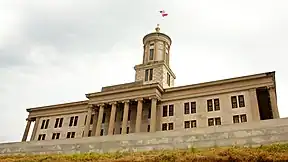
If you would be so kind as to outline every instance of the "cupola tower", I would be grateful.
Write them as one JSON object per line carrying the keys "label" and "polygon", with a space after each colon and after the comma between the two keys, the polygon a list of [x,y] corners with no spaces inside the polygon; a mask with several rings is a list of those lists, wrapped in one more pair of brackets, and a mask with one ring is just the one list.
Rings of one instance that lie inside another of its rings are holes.
{"label": "cupola tower", "polygon": [[160,84],[165,88],[173,87],[174,85],[174,80],[176,77],[170,68],[169,62],[170,60],[170,52],[171,42],[172,44],[171,38],[167,35],[163,33],[160,32],[160,31],[159,23],[155,29],[155,32],[150,33],[144,36],[143,41],[143,59],[142,64],[138,65],[137,64],[134,68],[136,72],[135,79],[135,81],[143,81],[143,84],[149,84],[158,82]]}

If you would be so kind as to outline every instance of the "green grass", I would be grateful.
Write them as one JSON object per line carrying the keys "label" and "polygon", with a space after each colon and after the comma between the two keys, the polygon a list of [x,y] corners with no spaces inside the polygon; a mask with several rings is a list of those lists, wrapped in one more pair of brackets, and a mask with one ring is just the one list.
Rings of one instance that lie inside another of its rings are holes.
{"label": "green grass", "polygon": [[200,162],[219,161],[217,162],[226,161],[233,161],[231,162],[241,161],[245,162],[252,161],[288,161],[288,144],[272,144],[274,145],[263,146],[254,148],[236,147],[219,147],[215,148],[198,150],[199,149],[192,148],[184,150],[165,150],[142,152],[108,153],[101,154],[95,153],[80,154],[68,155],[28,155],[24,156],[20,155],[8,156],[0,156],[0,162],[71,162],[69,161],[78,162],[97,162],[95,161],[104,162],[131,162],[129,161],[138,162],[185,162],[196,161]]}

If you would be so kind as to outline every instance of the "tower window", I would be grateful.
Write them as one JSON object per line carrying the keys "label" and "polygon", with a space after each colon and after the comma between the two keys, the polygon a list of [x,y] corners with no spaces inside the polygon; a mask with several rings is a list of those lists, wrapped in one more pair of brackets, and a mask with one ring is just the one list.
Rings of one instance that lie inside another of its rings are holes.
{"label": "tower window", "polygon": [[145,72],[145,81],[149,81],[153,80],[153,69],[146,69]]}
{"label": "tower window", "polygon": [[170,75],[171,74],[167,73],[167,83],[169,87],[170,85]]}
{"label": "tower window", "polygon": [[154,56],[154,49],[150,49],[149,58],[149,60],[153,60]]}

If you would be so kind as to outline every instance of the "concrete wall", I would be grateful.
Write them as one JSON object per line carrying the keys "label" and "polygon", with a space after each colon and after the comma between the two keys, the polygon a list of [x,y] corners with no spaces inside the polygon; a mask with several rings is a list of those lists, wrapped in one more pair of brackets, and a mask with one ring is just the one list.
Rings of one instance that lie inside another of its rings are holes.
{"label": "concrete wall", "polygon": [[156,149],[190,148],[191,147],[201,148],[219,146],[229,146],[233,145],[250,146],[255,146],[263,144],[268,144],[282,142],[288,142],[288,118],[282,118],[256,122],[244,123],[229,125],[216,126],[207,128],[195,128],[178,131],[161,132],[151,133],[144,133],[138,134],[134,133],[126,135],[120,135],[82,138],[78,139],[68,139],[49,141],[34,141],[26,142],[6,143],[0,144],[0,155],[11,154],[46,154],[55,153],[68,154],[73,153],[96,152],[134,151],[144,151]]}

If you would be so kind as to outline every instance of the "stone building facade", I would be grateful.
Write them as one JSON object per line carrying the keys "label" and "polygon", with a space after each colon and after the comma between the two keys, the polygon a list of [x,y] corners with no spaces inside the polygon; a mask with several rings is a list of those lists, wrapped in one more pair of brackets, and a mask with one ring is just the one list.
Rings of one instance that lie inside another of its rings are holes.
{"label": "stone building facade", "polygon": [[105,87],[99,92],[86,94],[87,100],[69,103],[32,108],[26,109],[29,113],[27,120],[27,124],[23,136],[22,141],[27,141],[28,135],[32,122],[35,122],[30,141],[50,140],[78,138],[93,136],[112,136],[118,134],[124,134],[148,132],[154,133],[161,131],[179,131],[184,130],[193,132],[200,129],[223,125],[230,125],[242,123],[256,122],[262,120],[279,118],[279,114],[277,106],[277,100],[275,78],[275,72],[270,72],[197,84],[175,87],[174,84],[176,77],[169,65],[170,59],[170,49],[172,42],[170,37],[161,32],[158,25],[155,32],[147,34],[143,39],[143,63],[135,66],[135,82]]}

